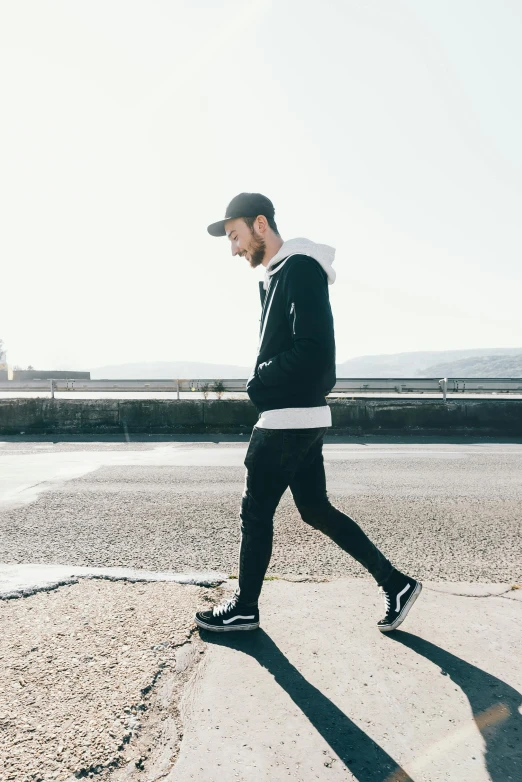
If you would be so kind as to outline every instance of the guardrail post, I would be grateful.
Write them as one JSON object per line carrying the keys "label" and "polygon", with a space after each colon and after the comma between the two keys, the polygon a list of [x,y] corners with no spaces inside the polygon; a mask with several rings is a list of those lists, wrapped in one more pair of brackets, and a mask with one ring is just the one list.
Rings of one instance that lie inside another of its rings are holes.
{"label": "guardrail post", "polygon": [[439,384],[441,387],[443,394],[443,401],[446,402],[447,400],[447,393],[448,379],[446,378],[442,378],[444,379],[439,380]]}
{"label": "guardrail post", "polygon": [[177,390],[177,399],[179,402],[180,396],[179,383],[179,379],[176,380]]}
{"label": "guardrail post", "polygon": [[51,379],[50,382],[51,399],[54,399],[55,397],[55,383],[54,379]]}

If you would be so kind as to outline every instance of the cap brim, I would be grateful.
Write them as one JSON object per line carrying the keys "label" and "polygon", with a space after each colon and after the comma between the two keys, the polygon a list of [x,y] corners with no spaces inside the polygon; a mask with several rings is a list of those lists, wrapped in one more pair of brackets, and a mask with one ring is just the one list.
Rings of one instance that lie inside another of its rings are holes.
{"label": "cap brim", "polygon": [[226,220],[221,220],[208,226],[207,229],[208,233],[213,236],[218,237],[226,236],[225,226]]}

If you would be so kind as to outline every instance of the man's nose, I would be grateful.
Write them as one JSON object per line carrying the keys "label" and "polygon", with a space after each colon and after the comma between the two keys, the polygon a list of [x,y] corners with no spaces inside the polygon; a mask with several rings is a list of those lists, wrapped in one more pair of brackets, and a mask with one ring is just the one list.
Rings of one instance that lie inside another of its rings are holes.
{"label": "man's nose", "polygon": [[236,244],[232,244],[231,249],[232,255],[235,256],[239,254],[239,249]]}

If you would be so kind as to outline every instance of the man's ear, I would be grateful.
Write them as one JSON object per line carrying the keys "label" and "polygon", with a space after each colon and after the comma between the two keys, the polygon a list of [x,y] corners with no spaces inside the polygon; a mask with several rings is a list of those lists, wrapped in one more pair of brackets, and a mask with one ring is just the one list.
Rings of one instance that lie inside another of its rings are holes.
{"label": "man's ear", "polygon": [[259,215],[256,219],[256,226],[259,232],[263,234],[267,231],[268,227],[268,222],[265,216],[261,215]]}

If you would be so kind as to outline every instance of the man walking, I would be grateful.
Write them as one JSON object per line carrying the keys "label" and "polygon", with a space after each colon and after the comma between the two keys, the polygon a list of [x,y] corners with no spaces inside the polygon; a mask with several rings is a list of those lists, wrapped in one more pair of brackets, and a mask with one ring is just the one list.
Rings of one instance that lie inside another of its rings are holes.
{"label": "man walking", "polygon": [[260,414],[253,430],[245,460],[246,475],[240,513],[242,533],[239,556],[239,584],[233,597],[210,610],[196,613],[195,621],[199,627],[218,632],[252,630],[259,627],[258,600],[272,553],[273,517],[283,493],[289,486],[302,520],[327,535],[368,570],[384,593],[386,616],[376,624],[382,632],[392,631],[401,624],[422,589],[421,583],[397,570],[369,539],[355,521],[331,505],[327,496],[322,448],[324,435],[331,424],[331,412],[325,400],[336,383],[334,327],[327,287],[336,279],[332,268],[335,252],[333,248],[303,239],[283,241],[278,231],[272,202],[262,194],[242,193],[231,201],[222,220],[207,227],[212,236],[228,236],[233,256],[245,257],[253,269],[262,264],[266,269],[264,281],[260,285],[262,308],[258,354],[246,391]]}

